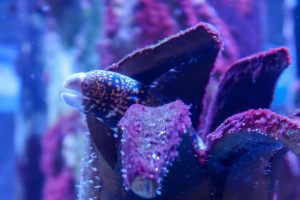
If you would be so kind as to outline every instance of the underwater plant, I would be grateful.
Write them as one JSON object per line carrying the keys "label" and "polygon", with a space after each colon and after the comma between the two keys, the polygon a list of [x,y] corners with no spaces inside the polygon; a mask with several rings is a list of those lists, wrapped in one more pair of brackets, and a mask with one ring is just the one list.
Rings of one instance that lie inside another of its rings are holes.
{"label": "underwater plant", "polygon": [[[224,199],[228,198],[269,199],[283,194],[279,187],[278,177],[281,172],[281,163],[290,162],[288,151],[299,154],[299,136],[300,124],[293,118],[285,117],[268,110],[272,101],[275,84],[282,71],[291,63],[287,48],[282,47],[273,49],[247,57],[236,62],[225,69],[217,82],[208,82],[222,44],[219,34],[210,24],[200,23],[195,26],[168,38],[156,44],[134,52],[117,63],[113,64],[105,70],[97,70],[85,73],[73,74],[66,82],[65,87],[74,91],[62,94],[63,101],[87,114],[87,121],[95,151],[99,153],[99,165],[92,165],[99,172],[101,188],[94,189],[90,197],[97,197],[105,199],[139,199],[143,198],[166,199]],[[210,90],[209,84],[215,84],[215,90]],[[285,172],[293,169],[285,168]]]}

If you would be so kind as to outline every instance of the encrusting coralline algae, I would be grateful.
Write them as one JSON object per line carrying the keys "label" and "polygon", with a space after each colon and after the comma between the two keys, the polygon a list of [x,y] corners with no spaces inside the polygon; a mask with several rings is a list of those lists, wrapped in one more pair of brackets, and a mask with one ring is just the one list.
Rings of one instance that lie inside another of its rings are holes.
{"label": "encrusting coralline algae", "polygon": [[[171,165],[178,155],[178,151],[177,149],[180,144],[182,134],[187,134],[187,131],[191,125],[189,106],[184,105],[183,101],[177,100],[177,101],[158,107],[147,107],[137,104],[130,107],[126,112],[124,116],[118,124],[121,135],[121,145],[122,175],[124,179],[124,183],[125,187],[129,188],[138,194],[145,197],[154,197],[156,192],[159,192],[162,182],[162,177],[167,175],[169,165]],[[149,184],[148,188],[145,184]]]}

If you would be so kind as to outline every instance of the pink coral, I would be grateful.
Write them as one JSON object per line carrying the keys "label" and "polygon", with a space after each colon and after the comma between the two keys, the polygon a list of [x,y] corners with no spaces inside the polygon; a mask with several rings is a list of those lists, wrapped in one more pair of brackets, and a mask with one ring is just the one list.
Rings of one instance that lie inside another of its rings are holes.
{"label": "pink coral", "polygon": [[[220,79],[213,97],[210,102],[205,102],[204,107],[205,113],[204,111],[200,117],[200,131],[203,138],[217,127],[228,117],[239,112],[245,111],[251,108],[269,108],[273,99],[273,93],[277,80],[284,69],[288,67],[291,61],[287,48],[276,48],[247,57],[236,62],[228,68]],[[243,98],[243,102],[239,100]]]}
{"label": "pink coral", "polygon": [[69,134],[74,134],[79,131],[83,131],[85,126],[82,124],[79,113],[71,113],[70,115],[64,116],[51,128],[46,132],[43,138],[42,143],[42,157],[41,164],[43,172],[45,176],[44,199],[51,200],[59,200],[66,199],[70,200],[75,198],[75,178],[73,169],[67,166],[62,154],[62,143],[65,136]]}
{"label": "pink coral", "polygon": [[57,176],[53,176],[49,177],[48,178],[45,184],[43,193],[44,200],[72,200],[76,199],[76,195],[74,185],[75,184],[73,176],[71,170],[66,168]]}
{"label": "pink coral", "polygon": [[181,141],[181,134],[185,134],[191,125],[191,121],[189,117],[189,107],[179,100],[160,107],[146,107],[138,104],[130,106],[125,115],[118,124],[122,134],[121,145],[121,156],[123,168],[123,174],[125,186],[129,188],[134,178],[141,176],[142,178],[153,180],[160,184],[162,180],[161,177],[167,171],[167,167],[171,164],[178,155],[177,148]]}
{"label": "pink coral", "polygon": [[[201,22],[207,22],[213,24],[220,30],[224,44],[224,50],[217,62],[217,70],[224,68],[230,64],[238,58],[238,54],[236,42],[233,38],[226,24],[221,19],[215,9],[206,2],[196,3],[190,0],[184,1],[164,1],[154,0],[128,1],[129,2],[112,0],[106,2],[106,6],[104,20],[104,37],[99,45],[99,49],[101,57],[101,68],[108,66],[119,60],[127,54],[137,48],[142,48],[153,43],[155,43],[179,31],[187,28]],[[124,20],[125,14],[126,16],[126,20]]]}
{"label": "pink coral", "polygon": [[283,143],[285,143],[287,138],[292,139],[292,143],[298,143],[300,138],[294,137],[292,136],[297,136],[300,132],[300,125],[295,119],[295,121],[266,109],[260,109],[256,110],[251,110],[237,114],[229,118],[222,123],[214,132],[210,133],[207,137],[208,142],[211,144],[216,142],[226,134],[233,134],[245,130],[250,132],[253,131],[258,132],[263,134],[267,134],[275,138],[280,138]]}

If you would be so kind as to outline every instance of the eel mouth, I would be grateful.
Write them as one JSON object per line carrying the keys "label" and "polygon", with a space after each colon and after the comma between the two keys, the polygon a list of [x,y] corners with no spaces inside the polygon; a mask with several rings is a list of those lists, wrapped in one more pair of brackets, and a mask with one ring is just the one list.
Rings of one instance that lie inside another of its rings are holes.
{"label": "eel mouth", "polygon": [[91,102],[91,99],[90,98],[83,95],[82,85],[86,76],[86,74],[84,73],[76,73],[71,75],[66,79],[66,80],[64,84],[65,91],[61,93],[61,98],[66,104],[83,112],[86,112],[86,105]]}

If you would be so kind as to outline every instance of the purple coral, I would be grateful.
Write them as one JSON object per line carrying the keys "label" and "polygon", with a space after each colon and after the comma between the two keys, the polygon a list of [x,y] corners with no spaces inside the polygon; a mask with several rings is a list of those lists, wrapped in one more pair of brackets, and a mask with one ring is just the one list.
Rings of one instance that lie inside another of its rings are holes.
{"label": "purple coral", "polygon": [[168,5],[162,2],[155,0],[140,0],[137,4],[137,10],[134,15],[134,25],[138,27],[139,31],[139,36],[137,39],[139,45],[138,47],[140,48],[160,40],[177,32],[178,30],[175,20],[172,17]]}
{"label": "purple coral", "polygon": [[219,140],[226,135],[230,134],[234,134],[243,131],[249,132],[254,131],[262,134],[266,134],[278,140],[284,144],[297,154],[300,154],[300,150],[297,144],[300,142],[300,125],[298,121],[283,116],[266,109],[260,109],[256,110],[251,110],[234,115],[225,120],[215,131],[211,133],[207,136],[207,140],[210,146],[211,146]]}
{"label": "purple coral", "polygon": [[[68,135],[74,135],[78,132],[83,131],[85,128],[81,121],[79,113],[73,113],[62,117],[54,126],[47,130],[43,138],[41,166],[45,177],[45,184],[43,194],[43,198],[47,200],[59,200],[63,199],[70,200],[75,199],[76,195],[75,188],[75,170],[67,164],[63,156],[63,139]],[[73,152],[74,154],[77,152]]]}
{"label": "purple coral", "polygon": [[178,154],[177,148],[181,141],[181,135],[186,133],[191,125],[191,121],[189,117],[189,107],[179,100],[160,107],[147,107],[137,104],[130,107],[121,120],[118,125],[122,133],[121,140],[121,156],[123,168],[122,171],[125,186],[131,189],[138,194],[144,197],[153,197],[161,185],[162,180],[162,176],[166,175],[168,168],[176,158]]}
{"label": "purple coral", "polygon": [[[101,56],[101,68],[106,67],[116,62],[129,53],[137,48],[142,48],[146,46],[157,42],[163,39],[200,22],[204,22],[211,23],[219,29],[222,35],[222,39],[224,43],[224,49],[217,62],[218,70],[226,67],[239,57],[237,49],[236,41],[233,39],[232,34],[227,26],[219,16],[215,9],[207,2],[195,2],[190,0],[182,1],[168,1],[152,0],[130,1],[117,1],[113,0],[105,2],[106,6],[104,20],[104,38],[99,45],[99,49]],[[122,8],[123,12],[119,12]],[[124,32],[130,32],[130,34],[126,33]]]}
{"label": "purple coral", "polygon": [[43,195],[43,199],[46,200],[71,200],[76,199],[76,194],[74,186],[75,184],[74,177],[72,171],[69,169],[64,169],[64,170],[60,172],[60,175],[51,177],[47,177],[47,180],[44,187]]}
{"label": "purple coral", "polygon": [[206,135],[214,130],[228,117],[239,112],[242,112],[252,108],[269,108],[273,99],[273,92],[278,78],[282,72],[291,62],[287,48],[277,48],[256,54],[238,61],[228,68],[218,82],[217,88],[211,100],[206,102],[204,105],[205,112],[202,113],[200,121],[200,129],[201,135],[204,139]]}

